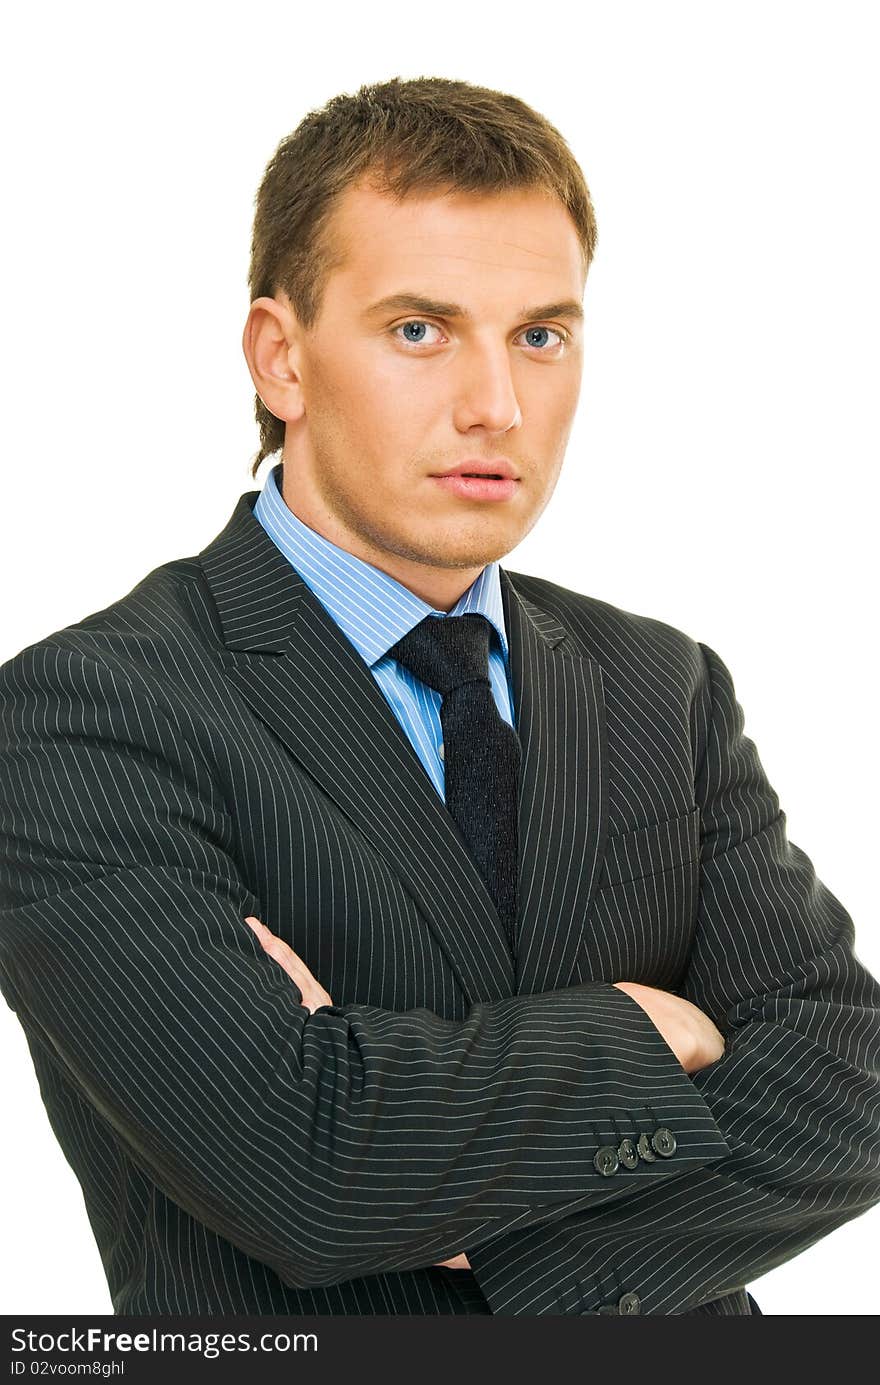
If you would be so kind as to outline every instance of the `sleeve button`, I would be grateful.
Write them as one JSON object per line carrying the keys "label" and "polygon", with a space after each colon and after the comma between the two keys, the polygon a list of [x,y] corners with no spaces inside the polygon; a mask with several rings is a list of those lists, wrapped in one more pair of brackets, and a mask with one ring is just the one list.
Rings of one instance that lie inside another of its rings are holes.
{"label": "sleeve button", "polygon": [[638,1153],[641,1159],[648,1163],[656,1162],[657,1155],[652,1148],[647,1135],[643,1133],[639,1137],[637,1144]]}
{"label": "sleeve button", "polygon": [[605,1177],[611,1176],[617,1172],[620,1163],[617,1150],[613,1146],[607,1145],[599,1148],[594,1157],[594,1166],[599,1174]]}
{"label": "sleeve button", "polygon": [[677,1141],[672,1131],[666,1127],[659,1127],[651,1137],[651,1143],[656,1153],[665,1158],[669,1158],[675,1153],[677,1146]]}
{"label": "sleeve button", "polygon": [[626,1292],[620,1299],[618,1303],[618,1310],[619,1315],[639,1315],[641,1312],[641,1304],[639,1296],[633,1292]]}
{"label": "sleeve button", "polygon": [[617,1153],[620,1163],[624,1165],[627,1169],[633,1169],[638,1166],[639,1156],[635,1144],[630,1138],[624,1138],[621,1142],[618,1148]]}

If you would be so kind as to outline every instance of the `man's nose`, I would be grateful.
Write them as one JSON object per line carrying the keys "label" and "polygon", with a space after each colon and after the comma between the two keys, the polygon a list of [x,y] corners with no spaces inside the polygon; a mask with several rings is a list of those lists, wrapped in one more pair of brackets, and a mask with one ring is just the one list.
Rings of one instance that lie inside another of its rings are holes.
{"label": "man's nose", "polygon": [[461,359],[461,377],[457,398],[455,423],[462,431],[479,424],[491,431],[503,432],[521,423],[521,414],[513,379],[508,351],[505,346],[484,346],[471,349]]}

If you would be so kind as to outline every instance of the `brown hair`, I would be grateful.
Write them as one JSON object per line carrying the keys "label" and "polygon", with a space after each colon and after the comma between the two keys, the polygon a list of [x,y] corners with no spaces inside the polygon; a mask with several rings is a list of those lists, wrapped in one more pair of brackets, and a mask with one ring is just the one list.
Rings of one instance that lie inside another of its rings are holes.
{"label": "brown hair", "polygon": [[[366,176],[379,191],[397,198],[446,190],[485,193],[536,187],[559,197],[571,216],[582,246],[585,275],[596,249],[597,228],[589,191],[580,167],[564,138],[546,118],[515,96],[458,80],[424,76],[405,81],[395,77],[385,82],[361,86],[355,94],[339,94],[308,114],[281,142],[267,166],[256,197],[248,282],[252,300],[284,290],[300,323],[307,331],[316,322],[327,277],[343,260],[342,248],[332,243],[327,228],[338,198],[352,184]],[[255,395],[255,414],[262,441],[250,471],[254,478],[263,459],[283,446],[286,426]]]}

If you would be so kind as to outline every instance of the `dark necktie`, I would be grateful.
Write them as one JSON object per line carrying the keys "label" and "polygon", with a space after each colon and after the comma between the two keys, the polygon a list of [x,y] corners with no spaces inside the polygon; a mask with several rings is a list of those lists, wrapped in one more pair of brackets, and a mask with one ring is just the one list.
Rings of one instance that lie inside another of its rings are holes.
{"label": "dark necktie", "polygon": [[518,796],[521,749],[518,735],[498,712],[488,674],[490,624],[483,615],[473,613],[460,616],[428,616],[387,652],[423,682],[442,694],[440,714],[443,733],[446,805],[457,824],[512,939],[517,903],[518,837]]}

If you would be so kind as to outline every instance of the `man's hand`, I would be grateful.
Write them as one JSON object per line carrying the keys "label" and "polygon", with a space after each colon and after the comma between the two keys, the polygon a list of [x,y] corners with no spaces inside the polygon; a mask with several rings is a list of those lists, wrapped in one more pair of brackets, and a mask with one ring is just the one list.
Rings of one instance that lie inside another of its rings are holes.
{"label": "man's hand", "polygon": [[662,990],[631,982],[617,982],[615,986],[631,996],[648,1015],[687,1073],[691,1074],[717,1061],[724,1054],[724,1039],[718,1029],[704,1012],[687,1000]]}
{"label": "man's hand", "polygon": [[332,999],[289,945],[275,935],[261,922],[252,916],[244,919],[256,934],[265,951],[276,961],[295,983],[301,992],[303,1005],[312,1014],[317,1007],[332,1005]]}

